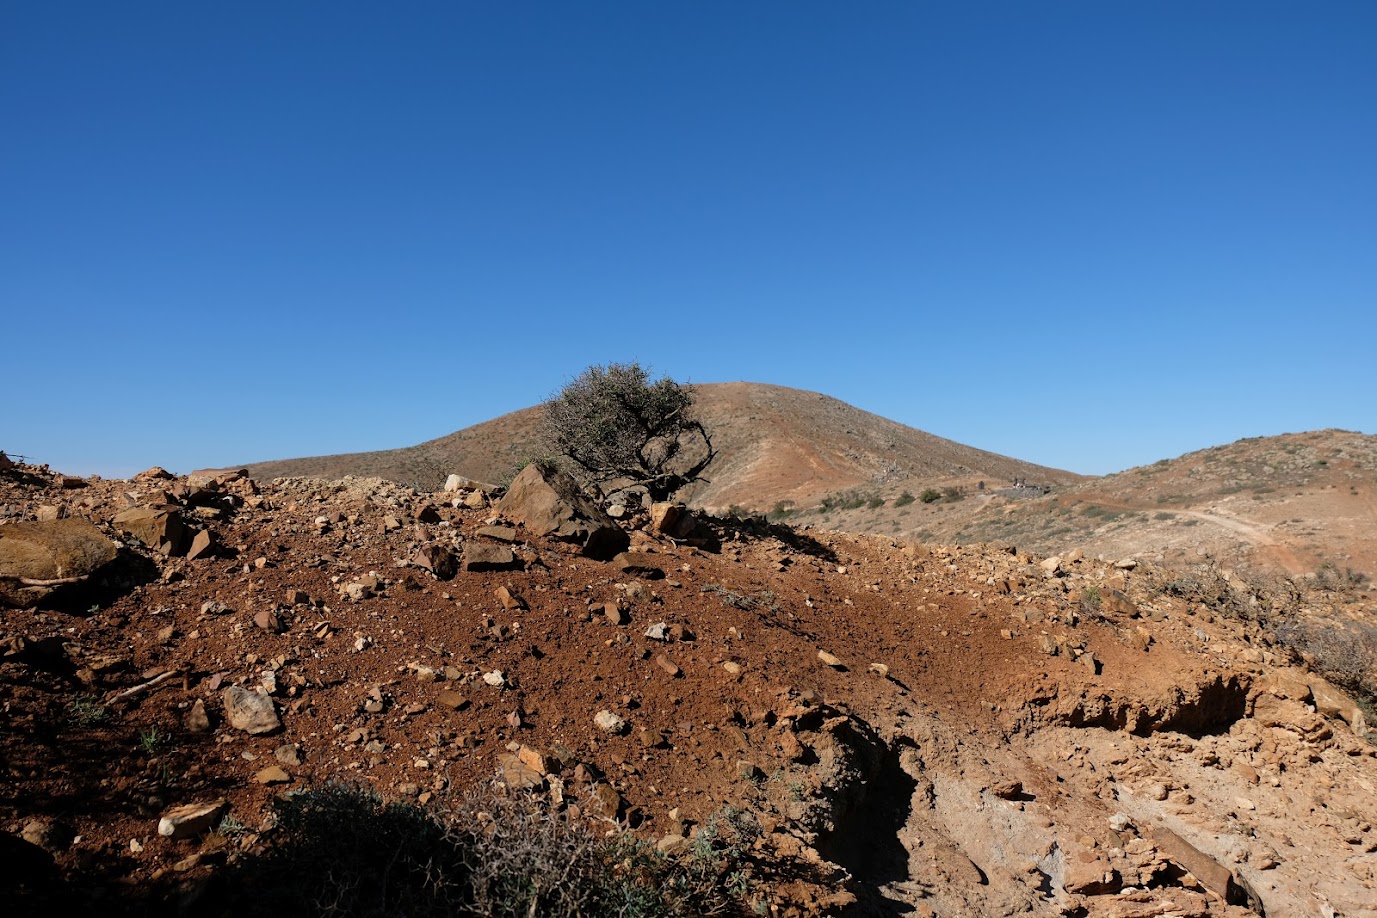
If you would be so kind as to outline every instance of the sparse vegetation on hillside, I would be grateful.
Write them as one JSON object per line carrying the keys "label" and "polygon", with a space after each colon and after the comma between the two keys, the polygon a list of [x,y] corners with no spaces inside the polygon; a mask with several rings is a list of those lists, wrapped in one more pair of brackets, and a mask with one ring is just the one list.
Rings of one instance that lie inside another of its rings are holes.
{"label": "sparse vegetation on hillside", "polygon": [[648,372],[636,363],[588,367],[544,404],[544,432],[552,452],[571,461],[595,487],[619,481],[645,486],[655,500],[663,500],[697,479],[716,455],[707,429],[693,417],[694,387],[663,377],[651,383]]}
{"label": "sparse vegetation on hillside", "polygon": [[747,913],[758,881],[748,852],[761,830],[749,814],[727,808],[711,817],[681,856],[669,856],[631,835],[596,836],[587,825],[532,798],[510,795],[488,784],[444,807],[385,801],[370,790],[331,783],[276,800],[277,821],[264,852],[240,862],[227,880],[230,897],[249,894],[233,904],[238,915],[382,918],[471,915],[498,918],[621,916],[625,918],[666,918]]}

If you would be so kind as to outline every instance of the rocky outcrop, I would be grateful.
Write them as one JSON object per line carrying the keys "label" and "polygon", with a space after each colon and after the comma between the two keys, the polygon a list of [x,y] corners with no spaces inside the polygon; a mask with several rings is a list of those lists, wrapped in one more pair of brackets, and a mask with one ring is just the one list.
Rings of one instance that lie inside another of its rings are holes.
{"label": "rocky outcrop", "polygon": [[576,544],[586,556],[601,560],[608,560],[625,550],[629,543],[628,537],[596,503],[584,493],[572,476],[533,462],[519,473],[496,508],[505,516],[522,523],[530,533]]}

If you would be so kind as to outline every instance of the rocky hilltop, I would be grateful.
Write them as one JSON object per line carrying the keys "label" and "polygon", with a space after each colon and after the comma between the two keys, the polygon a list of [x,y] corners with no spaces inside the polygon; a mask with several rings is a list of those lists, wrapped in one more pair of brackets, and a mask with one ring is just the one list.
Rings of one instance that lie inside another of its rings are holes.
{"label": "rocky hilltop", "polygon": [[[0,576],[7,604],[0,627],[7,900],[25,914],[58,907],[243,914],[268,891],[219,883],[283,842],[275,802],[338,781],[366,787],[397,803],[439,807],[459,791],[496,782],[497,799],[528,799],[596,832],[629,832],[667,858],[701,858],[729,819],[756,827],[731,878],[732,907],[748,915],[1375,916],[1377,908],[1377,749],[1359,701],[1316,669],[1330,667],[1322,645],[1287,641],[1302,616],[1325,622],[1330,645],[1355,646],[1361,598],[1289,579],[1255,583],[1210,564],[1174,569],[1131,557],[1045,556],[1005,544],[946,545],[704,516],[663,504],[612,521],[560,483],[529,468],[507,494],[481,488],[421,492],[383,479],[255,478],[240,472],[177,479],[155,469],[133,481],[83,481],[22,465],[0,472]],[[1328,669],[1361,688],[1364,675]]]}
{"label": "rocky hilltop", "polygon": [[[721,511],[734,505],[765,510],[783,501],[803,507],[841,490],[919,480],[942,484],[1011,481],[1016,478],[1044,484],[1069,484],[1084,477],[966,446],[886,419],[818,393],[765,384],[740,382],[698,385],[695,412],[712,435],[719,456],[705,474],[709,480],[683,495],[694,505]],[[425,489],[438,489],[454,471],[480,481],[508,481],[520,465],[539,456],[538,435],[541,413],[535,406],[415,446],[385,451],[252,463],[244,467],[257,479],[305,475],[321,477],[371,476]]]}

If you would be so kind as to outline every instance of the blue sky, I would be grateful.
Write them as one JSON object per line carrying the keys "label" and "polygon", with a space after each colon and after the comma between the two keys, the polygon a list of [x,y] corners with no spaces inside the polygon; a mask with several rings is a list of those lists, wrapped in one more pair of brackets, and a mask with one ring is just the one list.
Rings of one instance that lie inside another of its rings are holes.
{"label": "blue sky", "polygon": [[0,390],[0,447],[72,472],[129,475],[155,463],[174,469],[408,445],[541,401],[587,364],[635,359],[682,380],[767,382],[824,392],[901,422],[986,449],[1085,473],[1105,473],[1241,437],[1334,426],[1377,432],[1377,6],[1370,3],[409,3],[53,3],[0,7],[0,331],[5,381]]}

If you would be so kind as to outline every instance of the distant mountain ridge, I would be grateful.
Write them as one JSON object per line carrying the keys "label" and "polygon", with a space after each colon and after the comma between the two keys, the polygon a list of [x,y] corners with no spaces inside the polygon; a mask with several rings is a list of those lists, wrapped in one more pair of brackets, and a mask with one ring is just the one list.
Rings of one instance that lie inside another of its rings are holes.
{"label": "distant mountain ridge", "polygon": [[[1042,466],[957,443],[889,420],[819,393],[759,383],[699,384],[695,412],[711,433],[719,456],[705,474],[708,480],[694,485],[683,496],[697,506],[724,508],[733,504],[763,510],[785,501],[804,506],[835,492],[902,481],[970,485],[982,480],[1005,483],[1016,478],[1053,486],[1084,481],[1084,476]],[[451,472],[486,481],[506,481],[518,465],[539,455],[540,407],[535,405],[414,446],[381,451],[268,461],[244,465],[257,478],[304,476],[338,478],[347,475],[378,477],[429,490],[438,489]]]}

